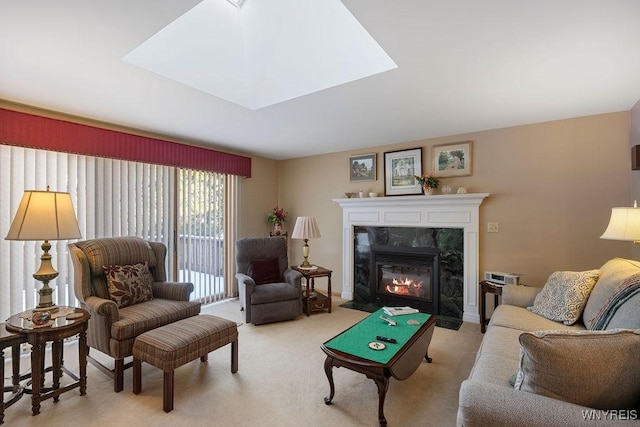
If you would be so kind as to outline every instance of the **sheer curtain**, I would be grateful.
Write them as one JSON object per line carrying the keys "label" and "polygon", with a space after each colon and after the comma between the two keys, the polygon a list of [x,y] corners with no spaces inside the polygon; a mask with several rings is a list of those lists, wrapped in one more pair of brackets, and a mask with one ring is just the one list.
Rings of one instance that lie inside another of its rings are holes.
{"label": "sheer curtain", "polygon": [[[170,247],[175,214],[175,168],[155,165],[0,145],[0,244],[0,319],[5,319],[14,314],[37,305],[37,291],[42,285],[31,276],[39,268],[42,242],[20,242],[4,240],[24,191],[29,189],[44,190],[49,185],[52,191],[62,191],[71,193],[83,240],[106,236],[135,235],[149,240],[162,241]],[[53,266],[59,271],[59,276],[50,283],[54,289],[53,299],[59,305],[77,305],[73,288],[73,271],[67,248],[68,241],[52,241]],[[168,277],[173,277],[172,269],[173,263],[168,262]]]}

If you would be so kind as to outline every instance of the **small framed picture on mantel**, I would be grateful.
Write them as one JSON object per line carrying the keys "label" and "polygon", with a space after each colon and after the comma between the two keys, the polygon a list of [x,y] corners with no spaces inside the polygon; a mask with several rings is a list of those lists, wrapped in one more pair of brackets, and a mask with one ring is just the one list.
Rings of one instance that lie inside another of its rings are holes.
{"label": "small framed picture on mantel", "polygon": [[422,148],[414,148],[416,149],[403,150],[388,152],[384,152],[385,188],[385,196],[402,195],[422,194],[422,186],[415,180],[415,175],[422,176]]}

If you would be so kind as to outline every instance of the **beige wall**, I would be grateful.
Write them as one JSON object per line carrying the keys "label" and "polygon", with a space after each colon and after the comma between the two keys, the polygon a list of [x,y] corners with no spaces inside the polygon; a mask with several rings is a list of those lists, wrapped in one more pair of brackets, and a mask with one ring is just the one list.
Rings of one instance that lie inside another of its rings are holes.
{"label": "beige wall", "polygon": [[268,236],[270,228],[266,220],[267,215],[275,206],[278,202],[278,161],[266,159],[258,157],[252,157],[252,178],[240,178],[238,205],[239,216],[238,221],[238,238],[247,237]]}
{"label": "beige wall", "polygon": [[[630,147],[640,145],[640,101],[638,101],[630,112]],[[632,177],[632,196],[633,200],[640,201],[640,170],[631,171]],[[633,245],[632,254],[633,254],[632,259],[640,259],[640,245]]]}
{"label": "beige wall", "polygon": [[[611,207],[631,205],[631,167],[629,147],[630,112],[620,112],[467,134],[282,161],[277,164],[278,202],[287,209],[292,219],[287,225],[291,231],[296,216],[311,215],[318,217],[322,238],[310,241],[312,262],[334,270],[333,292],[342,292],[342,257],[341,250],[342,228],[342,210],[332,199],[344,197],[344,192],[356,192],[359,188],[384,194],[383,155],[385,151],[423,147],[423,171],[430,171],[432,145],[473,140],[473,175],[442,180],[455,188],[464,184],[472,192],[487,192],[492,194],[481,206],[480,271],[497,270],[520,273],[524,283],[542,285],[553,271],[597,268],[614,256],[631,257],[631,244],[598,239],[608,222]],[[374,182],[349,183],[348,159],[351,154],[378,152],[378,179]],[[300,262],[302,242],[290,241],[291,262]],[[486,233],[486,222],[499,222],[499,233]],[[273,185],[272,168],[265,168],[267,185]],[[272,206],[264,206],[261,213],[263,218]],[[257,172],[252,179],[262,181]]]}

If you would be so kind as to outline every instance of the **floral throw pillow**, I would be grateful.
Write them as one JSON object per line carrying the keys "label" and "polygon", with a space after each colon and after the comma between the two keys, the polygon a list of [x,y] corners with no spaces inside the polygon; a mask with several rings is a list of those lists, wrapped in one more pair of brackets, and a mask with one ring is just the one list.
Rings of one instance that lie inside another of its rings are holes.
{"label": "floral throw pillow", "polygon": [[120,307],[125,307],[153,299],[152,287],[153,279],[149,270],[147,262],[133,265],[111,265],[103,266],[106,275],[109,295],[111,299]]}
{"label": "floral throw pillow", "polygon": [[562,322],[566,325],[572,325],[579,319],[587,302],[589,296],[598,278],[599,270],[591,270],[582,272],[564,271],[554,272],[548,279],[542,290],[538,294],[535,299],[533,307],[527,309],[551,320]]}

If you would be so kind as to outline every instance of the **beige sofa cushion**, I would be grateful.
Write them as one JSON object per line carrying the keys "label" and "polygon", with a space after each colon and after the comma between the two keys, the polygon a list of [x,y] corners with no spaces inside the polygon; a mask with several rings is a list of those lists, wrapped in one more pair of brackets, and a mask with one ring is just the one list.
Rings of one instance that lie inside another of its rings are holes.
{"label": "beige sofa cushion", "polygon": [[598,278],[598,270],[590,270],[581,272],[565,271],[557,271],[550,275],[542,290],[536,296],[533,306],[527,309],[551,320],[562,322],[566,325],[572,325],[578,321],[582,313],[588,298]]}
{"label": "beige sofa cushion", "polygon": [[587,331],[542,331],[522,333],[519,338],[521,347],[519,368],[514,388],[525,391],[596,409],[637,409],[640,404],[640,330]]}
{"label": "beige sofa cushion", "polygon": [[592,329],[593,323],[596,318],[602,309],[610,300],[617,291],[622,283],[631,276],[640,273],[640,263],[636,261],[619,258],[614,258],[606,263],[600,268],[598,281],[594,287],[584,308],[583,315],[583,320],[585,325],[588,329]]}
{"label": "beige sofa cushion", "polygon": [[515,329],[522,331],[553,330],[567,329],[584,330],[585,328],[581,322],[577,322],[572,325],[565,325],[560,322],[553,321],[529,311],[526,308],[502,304],[495,309],[490,321],[489,325]]}

